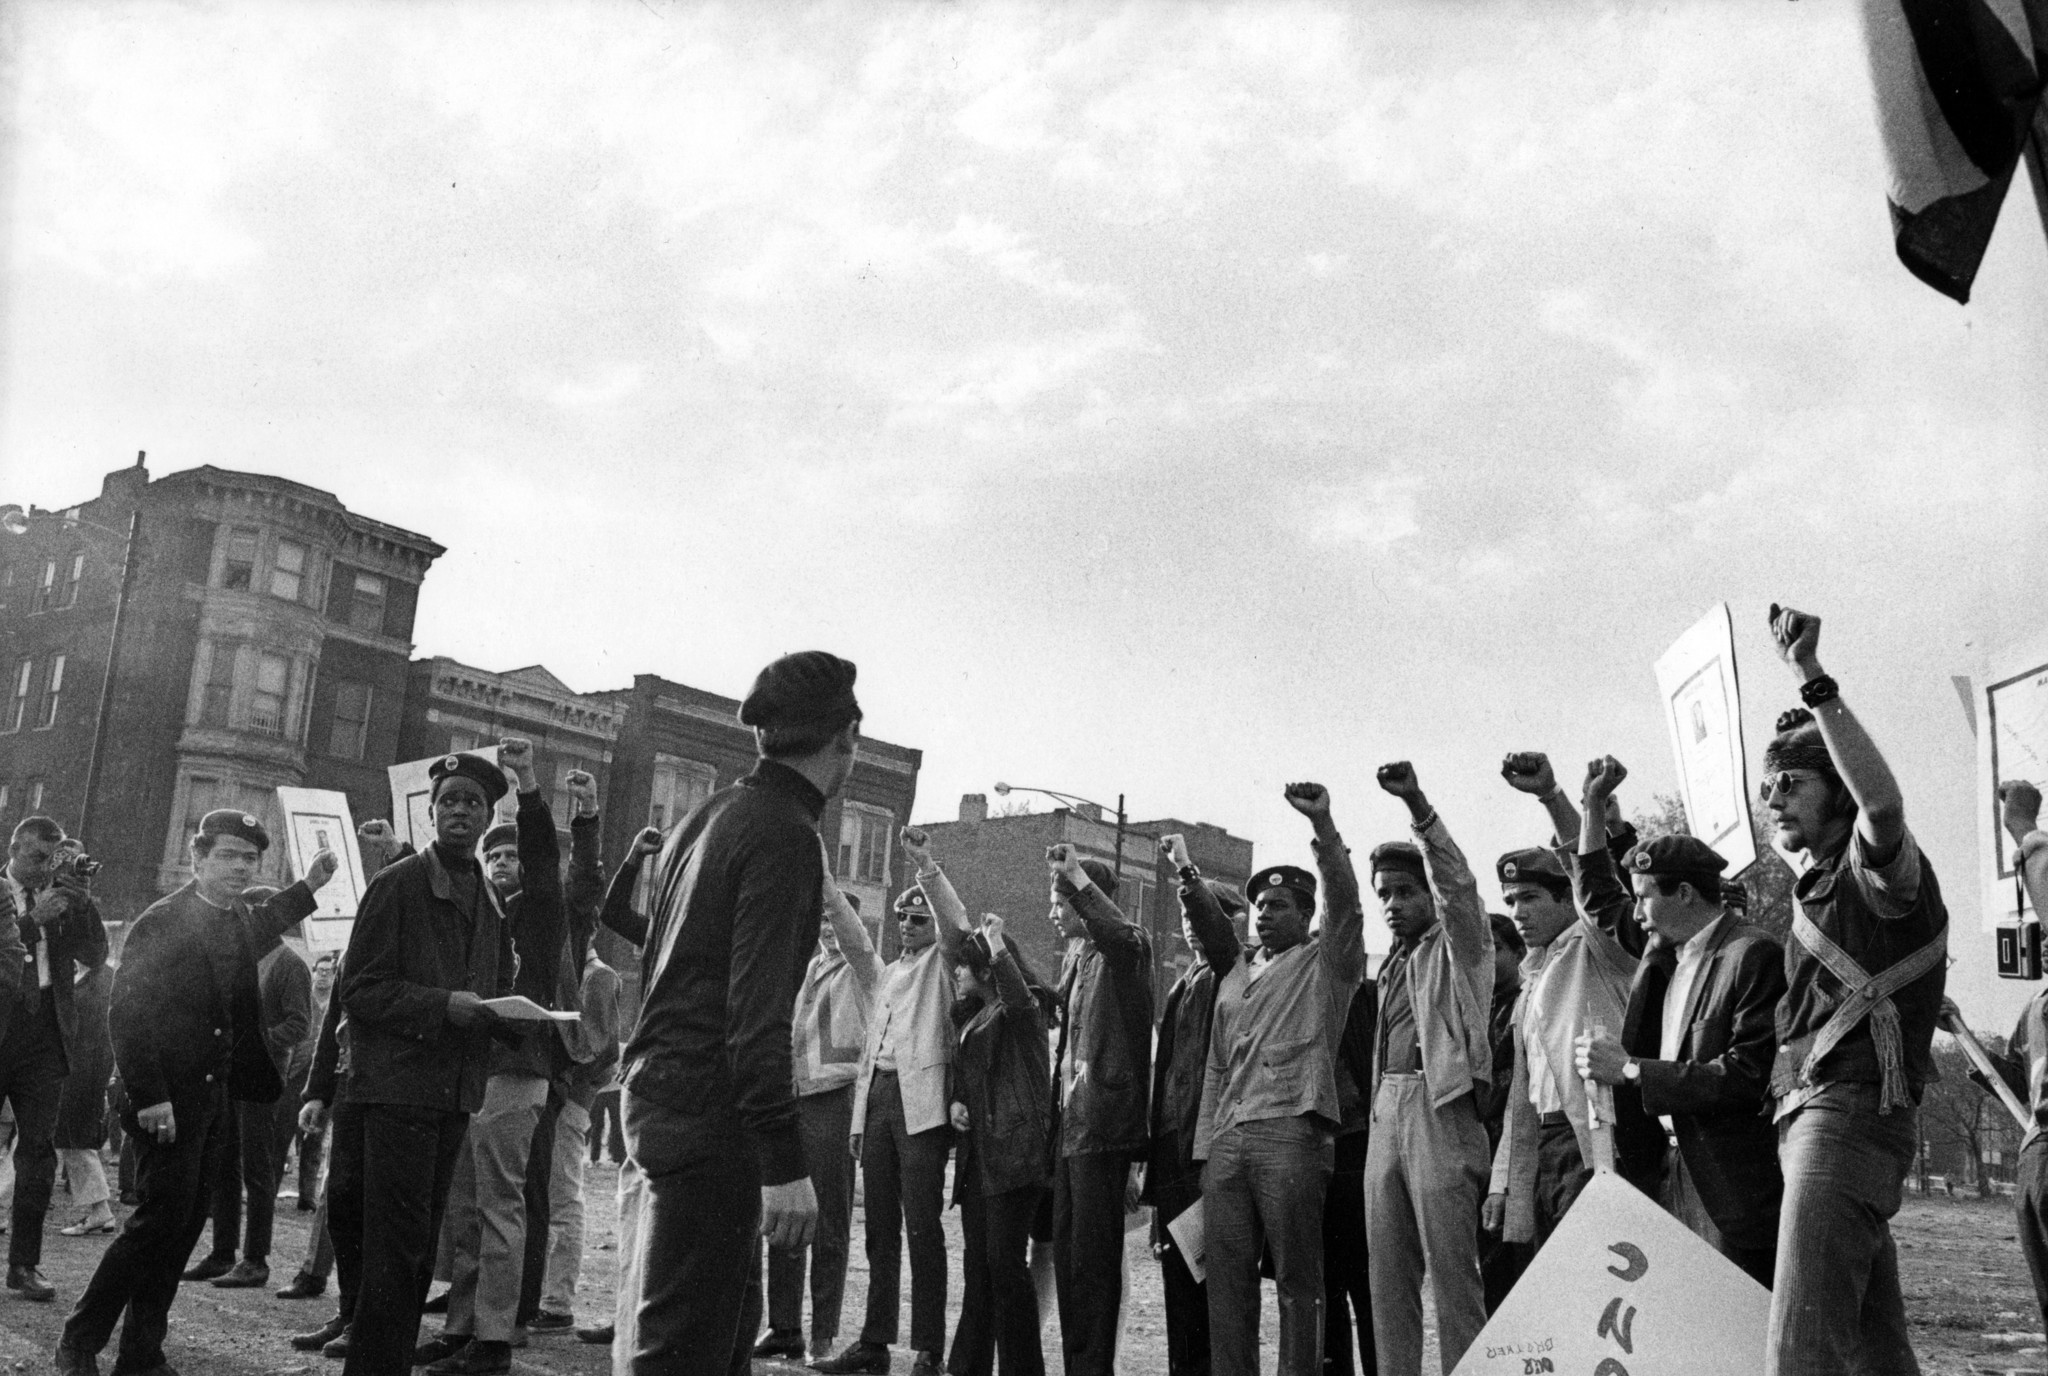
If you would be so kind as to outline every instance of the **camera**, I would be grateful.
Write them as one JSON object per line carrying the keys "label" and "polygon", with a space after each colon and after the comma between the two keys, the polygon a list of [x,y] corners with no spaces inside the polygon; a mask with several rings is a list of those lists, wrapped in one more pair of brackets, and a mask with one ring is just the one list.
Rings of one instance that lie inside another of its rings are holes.
{"label": "camera", "polygon": [[53,868],[54,874],[82,880],[89,880],[104,868],[104,863],[81,851],[68,854],[58,859]]}

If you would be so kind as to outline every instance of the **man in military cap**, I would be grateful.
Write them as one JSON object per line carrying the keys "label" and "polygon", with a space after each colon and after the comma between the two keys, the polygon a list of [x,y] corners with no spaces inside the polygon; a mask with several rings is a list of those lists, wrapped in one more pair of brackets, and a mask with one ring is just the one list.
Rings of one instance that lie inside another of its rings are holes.
{"label": "man in military cap", "polygon": [[1647,1113],[1659,1115],[1672,1138],[1664,1168],[1660,1201],[1668,1211],[1768,1289],[1773,1279],[1782,1184],[1775,1132],[1764,1110],[1775,1043],[1774,1015],[1785,986],[1782,948],[1767,932],[1743,923],[1723,903],[1725,859],[1691,836],[1667,835],[1637,845],[1624,862],[1639,919],[1655,937],[1634,979],[1622,1034],[1581,1032],[1576,1061],[1581,1073],[1609,1086],[1635,1086]]}
{"label": "man in military cap", "polygon": [[1364,1184],[1375,1341],[1381,1376],[1419,1376],[1423,1352],[1422,1282],[1426,1271],[1434,1291],[1443,1372],[1451,1372],[1486,1322],[1475,1226],[1486,1180],[1487,1138],[1475,1092],[1486,1088],[1492,1075],[1489,1018],[1493,981],[1492,937],[1488,917],[1467,862],[1423,792],[1411,764],[1399,761],[1378,770],[1380,787],[1406,804],[1416,840],[1384,843],[1370,853],[1371,880],[1396,943],[1378,978],[1381,1003],[1373,1056],[1373,1106]]}
{"label": "man in military cap", "polygon": [[1277,1371],[1283,1376],[1318,1376],[1323,1367],[1323,1221],[1325,1193],[1334,1162],[1334,1135],[1344,1116],[1339,1102],[1338,1059],[1353,997],[1365,975],[1362,902],[1349,854],[1331,816],[1328,791],[1318,783],[1292,783],[1283,796],[1314,828],[1312,847],[1327,896],[1320,932],[1312,933],[1317,877],[1296,866],[1271,866],[1255,873],[1248,888],[1259,945],[1235,962],[1218,986],[1194,1155],[1205,1162],[1202,1188],[1213,1371],[1219,1376],[1258,1376],[1261,1252],[1271,1255],[1278,1294]]}
{"label": "man in military cap", "polygon": [[144,911],[129,930],[111,999],[110,1024],[115,1060],[124,1092],[122,1123],[137,1147],[137,1208],[103,1256],[64,1329],[56,1357],[60,1374],[97,1373],[97,1357],[125,1312],[116,1371],[141,1374],[166,1371],[163,1343],[180,1272],[206,1222],[211,1185],[224,1144],[229,1099],[275,1103],[283,1087],[262,1035],[256,952],[318,907],[314,894],[336,871],[336,856],[324,849],[315,856],[304,879],[252,908],[243,897],[270,842],[266,829],[255,816],[231,810],[207,813],[190,843],[194,880]]}
{"label": "man in military cap", "polygon": [[[1633,901],[1616,872],[1607,837],[1608,802],[1627,771],[1610,757],[1591,763],[1585,785],[1583,818],[1564,795],[1547,758],[1538,752],[1508,755],[1502,772],[1512,788],[1533,795],[1544,805],[1561,848],[1570,847],[1571,875],[1553,850],[1532,848],[1507,853],[1496,864],[1503,897],[1528,948],[1523,962],[1520,1004],[1514,1027],[1515,1061],[1484,1219],[1487,1230],[1540,1249],[1592,1175],[1594,1158],[1588,1098],[1573,1060],[1576,1038],[1595,1027],[1619,1034],[1646,933],[1632,918]],[[1632,1087],[1615,1095],[1617,1168],[1634,1183],[1653,1192],[1664,1152],[1663,1134],[1642,1112]]]}
{"label": "man in military cap", "polygon": [[816,935],[823,891],[824,853],[817,826],[824,805],[853,775],[861,718],[853,664],[823,651],[784,656],[761,671],[739,712],[740,722],[754,729],[760,759],[751,774],[720,790],[672,828],[662,847],[655,903],[642,955],[642,1010],[624,1054],[623,1111],[630,1153],[646,1181],[633,1267],[639,1283],[633,1330],[614,1346],[615,1369],[639,1376],[745,1373],[760,1315],[743,1316],[761,1236],[782,1247],[811,1241],[817,1210],[802,1144],[792,1069],[792,1015]]}
{"label": "man in military cap", "polygon": [[[380,869],[363,895],[336,991],[347,1023],[349,1069],[342,1093],[353,1108],[335,1122],[329,1169],[330,1229],[361,1236],[360,1282],[344,1367],[349,1376],[387,1376],[408,1371],[453,1175],[471,1117],[483,1104],[493,1030],[499,1021],[483,1000],[511,993],[515,969],[512,926],[478,860],[476,847],[508,785],[503,770],[479,756],[453,753],[430,767],[433,843]],[[522,795],[532,790],[523,742],[507,739],[499,750],[521,774]]]}

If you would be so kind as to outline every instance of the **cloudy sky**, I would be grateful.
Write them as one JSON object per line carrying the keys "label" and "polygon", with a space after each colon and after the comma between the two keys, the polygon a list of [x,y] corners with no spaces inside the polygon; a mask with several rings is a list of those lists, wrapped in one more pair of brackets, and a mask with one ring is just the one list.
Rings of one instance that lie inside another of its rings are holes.
{"label": "cloudy sky", "polygon": [[1900,767],[1912,815],[1958,906],[1958,952],[1987,961],[1973,893],[1975,756],[1950,676],[2043,619],[2048,248],[2025,190],[2015,193],[1968,308],[1934,295],[1895,264],[1857,15],[1847,2],[688,6],[653,0],[513,4],[13,5],[8,14],[7,285],[0,339],[0,445],[8,499],[67,505],[144,448],[156,474],[206,463],[285,474],[448,545],[423,598],[418,646],[496,669],[540,661],[582,690],[652,671],[733,695],[776,653],[822,645],[858,660],[870,732],[926,751],[918,815],[938,819],[1000,777],[1230,826],[1275,860],[1305,855],[1306,830],[1278,799],[1285,779],[1323,778],[1355,842],[1395,833],[1402,815],[1370,782],[1375,764],[1408,756],[1475,857],[1541,839],[1538,809],[1497,780],[1503,751],[1540,747],[1573,764],[1610,749],[1636,767],[1635,798],[1674,783],[1650,665],[1716,599],[1735,610],[1753,752],[1793,692],[1763,633],[1772,599],[1824,614],[1826,660]]}

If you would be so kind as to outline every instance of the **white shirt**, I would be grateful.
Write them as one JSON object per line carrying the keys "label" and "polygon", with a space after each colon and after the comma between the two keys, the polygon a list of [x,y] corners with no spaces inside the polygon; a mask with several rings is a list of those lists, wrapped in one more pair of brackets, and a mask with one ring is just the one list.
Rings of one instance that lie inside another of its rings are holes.
{"label": "white shirt", "polygon": [[[8,868],[5,875],[17,915],[18,927],[25,942],[29,940],[35,929],[28,920],[28,913],[33,904],[33,895],[19,883]],[[47,936],[34,942],[27,963],[34,964],[38,990],[51,987]]]}
{"label": "white shirt", "polygon": [[[1534,999],[1526,999],[1523,1008],[1523,1048],[1528,1067],[1529,1098],[1539,1114],[1562,1112],[1566,1106],[1564,1092],[1552,1072],[1538,1027]],[[1523,968],[1523,988],[1532,990],[1546,964],[1551,947],[1531,947]]]}
{"label": "white shirt", "polygon": [[[1676,1062],[1686,1032],[1685,1015],[1692,991],[1718,929],[1727,919],[1725,914],[1708,923],[1679,949],[1676,967],[1667,991],[1662,1013],[1660,1049],[1658,1059]],[[1659,1115],[1668,1134],[1674,1130],[1668,1115]]]}
{"label": "white shirt", "polygon": [[889,968],[882,999],[885,1020],[874,1066],[879,1070],[894,1072],[898,1065],[899,1038],[909,1037],[912,1017],[913,981],[921,960],[937,949],[934,945],[900,956]]}

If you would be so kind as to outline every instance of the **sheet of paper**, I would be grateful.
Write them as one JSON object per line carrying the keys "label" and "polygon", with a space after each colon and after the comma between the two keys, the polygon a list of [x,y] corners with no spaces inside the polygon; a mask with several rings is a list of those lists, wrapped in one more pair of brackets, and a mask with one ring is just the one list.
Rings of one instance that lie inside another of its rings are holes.
{"label": "sheet of paper", "polygon": [[580,1013],[572,1011],[560,1011],[548,1010],[522,995],[512,995],[484,1000],[484,1006],[493,1010],[502,1018],[513,1021],[580,1022]]}
{"label": "sheet of paper", "polygon": [[1202,1201],[1198,1200],[1167,1224],[1167,1230],[1197,1284],[1205,1282],[1205,1227]]}
{"label": "sheet of paper", "polygon": [[276,791],[284,817],[288,859],[294,877],[303,877],[320,849],[331,849],[340,861],[333,877],[315,893],[319,906],[305,922],[306,945],[312,953],[345,950],[366,881],[348,798],[342,792],[279,786]]}
{"label": "sheet of paper", "polygon": [[1739,691],[1731,617],[1726,603],[1718,603],[1657,661],[1655,669],[1670,734],[1690,832],[1728,861],[1727,878],[1737,877],[1758,859],[1751,819],[1751,798],[1742,735]]}

